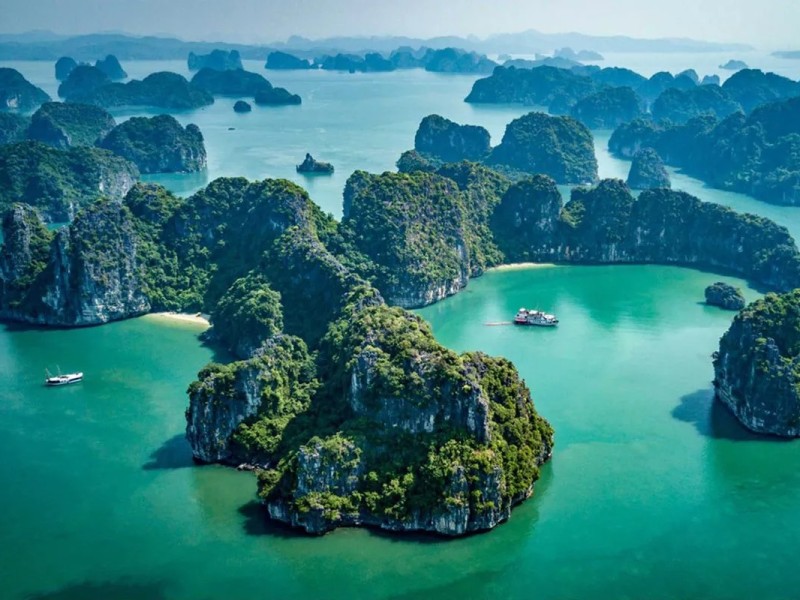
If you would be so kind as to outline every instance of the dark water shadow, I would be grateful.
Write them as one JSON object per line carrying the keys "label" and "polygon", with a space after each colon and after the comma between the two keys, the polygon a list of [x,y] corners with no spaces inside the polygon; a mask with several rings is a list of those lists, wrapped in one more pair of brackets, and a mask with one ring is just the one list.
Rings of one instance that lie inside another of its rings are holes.
{"label": "dark water shadow", "polygon": [[743,426],[736,418],[722,403],[715,400],[713,388],[709,387],[683,396],[680,400],[680,404],[673,409],[671,413],[674,418],[684,422],[693,424],[699,433],[707,437],[732,441],[785,441],[783,438],[754,433]]}
{"label": "dark water shadow", "polygon": [[260,502],[253,500],[243,505],[237,509],[238,513],[244,518],[243,523],[244,530],[247,535],[258,536],[270,536],[287,539],[310,538],[317,537],[310,535],[299,529],[293,528],[287,524],[270,519],[266,509]]}
{"label": "dark water shadow", "polygon": [[142,465],[142,470],[164,470],[179,469],[193,466],[194,464],[190,447],[186,439],[184,434],[177,434],[163,443],[159,448],[152,452],[149,461]]}
{"label": "dark water shadow", "polygon": [[30,600],[98,600],[165,600],[170,597],[163,582],[147,583],[139,583],[127,578],[115,581],[97,582],[89,581],[68,585],[51,591],[28,594],[26,598]]}

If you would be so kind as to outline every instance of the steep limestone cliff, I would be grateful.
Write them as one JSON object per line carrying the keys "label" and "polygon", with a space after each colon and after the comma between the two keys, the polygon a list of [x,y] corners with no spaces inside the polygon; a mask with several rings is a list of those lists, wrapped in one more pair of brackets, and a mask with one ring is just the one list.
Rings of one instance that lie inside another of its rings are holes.
{"label": "steep limestone cliff", "polygon": [[150,303],[141,288],[137,258],[138,239],[128,210],[117,202],[102,199],[79,214],[71,225],[58,231],[51,243],[47,265],[37,276],[16,308],[9,307],[3,311],[3,318],[45,325],[68,326],[92,325],[144,314],[150,310]]}
{"label": "steep limestone cliff", "polygon": [[716,398],[729,408],[744,426],[756,432],[786,437],[800,437],[800,289],[783,295],[770,294],[742,310],[720,341],[720,347],[714,358]]}

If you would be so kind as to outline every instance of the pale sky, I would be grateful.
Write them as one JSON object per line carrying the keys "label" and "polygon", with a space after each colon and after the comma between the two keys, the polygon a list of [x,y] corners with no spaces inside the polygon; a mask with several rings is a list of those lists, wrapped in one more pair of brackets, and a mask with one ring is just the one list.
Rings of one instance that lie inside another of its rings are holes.
{"label": "pale sky", "polygon": [[800,49],[800,0],[402,0],[4,0],[0,0],[0,33],[17,33],[35,29],[51,30],[58,33],[77,34],[111,30],[139,34],[169,34],[185,39],[215,41],[248,42],[282,41],[292,34],[315,38],[343,35],[407,35],[417,37],[431,37],[441,35],[479,36],[535,29],[548,33],[575,32],[600,35],[625,35],[635,37],[687,37],[711,41],[747,43],[765,49]]}

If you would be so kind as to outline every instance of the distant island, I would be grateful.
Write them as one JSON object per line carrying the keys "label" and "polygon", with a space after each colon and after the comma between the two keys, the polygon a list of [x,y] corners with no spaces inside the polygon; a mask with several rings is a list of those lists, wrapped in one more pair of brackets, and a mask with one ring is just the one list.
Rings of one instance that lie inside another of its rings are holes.
{"label": "distant island", "polygon": [[233,110],[237,113],[247,113],[252,111],[252,106],[248,102],[241,100],[237,100],[233,106]]}
{"label": "distant island", "polygon": [[600,53],[589,50],[583,50],[575,51],[569,47],[564,47],[554,52],[554,57],[564,58],[568,60],[581,62],[592,61],[601,61],[605,59]]}
{"label": "distant island", "polygon": [[771,55],[779,58],[790,59],[800,59],[800,50],[796,50],[792,51],[777,51],[772,53]]}
{"label": "distant island", "polygon": [[243,69],[240,53],[236,50],[232,50],[228,51],[220,49],[215,49],[207,54],[202,54],[198,55],[193,52],[189,52],[187,63],[189,70],[196,71],[208,68],[219,71]]}
{"label": "distant island", "polygon": [[744,61],[731,59],[725,63],[719,66],[719,68],[727,70],[731,70],[736,71],[749,68],[747,64]]}
{"label": "distant island", "polygon": [[[184,128],[171,115],[162,115],[150,118],[134,117],[118,125],[110,113],[99,106],[68,102],[43,104],[30,118],[17,115],[7,115],[0,119],[0,145],[27,140],[36,141],[61,150],[83,147],[97,147],[105,149],[134,163],[140,173],[192,172],[204,169],[206,165],[206,152],[202,134],[196,125],[190,124]],[[71,195],[70,188],[91,170],[91,166],[67,159],[71,155],[49,154],[45,164],[59,165],[60,175],[37,185],[42,186],[42,197],[35,200],[46,213],[51,210],[49,198],[56,198],[63,194]],[[37,144],[18,145],[13,155],[19,164],[10,181],[19,176],[26,177],[24,165],[29,166],[38,163],[43,153]],[[113,172],[121,163],[105,163],[106,177],[114,177]],[[100,183],[101,191],[108,183]]]}
{"label": "distant island", "polygon": [[[642,147],[653,147],[667,163],[679,167],[715,187],[749,194],[760,200],[777,204],[800,205],[800,157],[798,138],[800,118],[800,96],[767,104],[757,108],[748,116],[737,112],[720,121],[711,115],[694,117],[684,124],[656,123],[642,118],[616,128],[609,141],[609,149],[615,155],[630,159]],[[763,98],[770,88],[761,88]]]}
{"label": "distant island", "polygon": [[510,53],[515,54],[532,54],[550,51],[554,48],[591,48],[596,52],[733,52],[752,50],[748,45],[706,42],[688,39],[640,39],[622,36],[593,36],[574,33],[550,34],[529,30],[524,32],[494,35],[485,39],[446,36],[434,39],[402,37],[342,37],[312,40],[296,36],[290,37],[286,42],[258,45],[184,41],[173,38],[151,36],[143,37],[121,34],[93,34],[45,40],[35,34],[14,36],[14,40],[0,42],[0,60],[56,60],[62,56],[71,56],[80,61],[88,61],[100,56],[113,53],[125,60],[184,60],[191,51],[197,55],[208,54],[217,49],[229,52],[237,51],[242,59],[263,60],[270,51],[309,52],[317,55],[324,50],[348,53],[368,51],[375,52],[389,52],[400,47],[426,47],[436,49],[454,47],[482,54]]}
{"label": "distant island", "polygon": [[179,74],[168,72],[158,72],[149,75],[142,80],[132,80],[126,83],[112,83],[104,73],[95,67],[78,65],[59,88],[59,95],[66,100],[102,106],[107,108],[119,106],[140,106],[173,109],[185,109],[198,108],[212,104],[214,100],[212,95],[205,90],[193,85]]}
{"label": "distant island", "polygon": [[317,161],[308,153],[307,153],[303,162],[295,167],[298,173],[313,174],[331,174],[334,172],[334,168],[332,164],[325,162]]}
{"label": "distant island", "polygon": [[[428,162],[433,169],[444,163],[463,160],[480,161],[515,178],[537,173],[542,173],[552,176],[558,183],[569,184],[591,183],[597,181],[597,165],[591,133],[583,124],[569,117],[553,116],[537,112],[532,112],[513,121],[509,124],[499,145],[491,149],[489,133],[482,127],[458,124],[438,115],[430,115],[422,120],[415,137],[415,150],[418,156],[417,162]],[[407,155],[404,164],[411,158]]]}

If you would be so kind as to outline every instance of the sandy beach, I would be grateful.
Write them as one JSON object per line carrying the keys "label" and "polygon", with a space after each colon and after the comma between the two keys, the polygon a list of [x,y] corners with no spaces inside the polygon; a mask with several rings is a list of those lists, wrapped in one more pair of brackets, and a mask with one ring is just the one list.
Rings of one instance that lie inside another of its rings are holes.
{"label": "sandy beach", "polygon": [[494,271],[502,271],[521,270],[556,267],[555,263],[542,263],[524,262],[522,263],[514,263],[501,265],[487,269],[487,272]]}
{"label": "sandy beach", "polygon": [[155,313],[151,313],[145,316],[152,319],[184,322],[199,325],[206,327],[210,327],[210,323],[207,315],[199,313],[191,314],[187,313],[165,312],[159,312]]}

